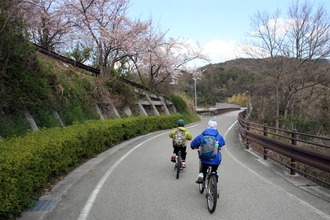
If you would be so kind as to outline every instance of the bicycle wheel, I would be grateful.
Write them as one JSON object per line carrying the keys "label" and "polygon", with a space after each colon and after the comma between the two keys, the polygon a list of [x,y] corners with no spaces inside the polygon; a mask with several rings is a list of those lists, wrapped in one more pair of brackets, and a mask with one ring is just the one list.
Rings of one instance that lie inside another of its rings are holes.
{"label": "bicycle wheel", "polygon": [[208,209],[210,213],[213,213],[215,211],[217,203],[218,196],[217,189],[217,184],[216,175],[214,174],[215,175],[211,175],[209,178],[207,189],[207,193],[206,196]]}
{"label": "bicycle wheel", "polygon": [[205,187],[205,182],[201,183],[199,183],[199,191],[202,195],[203,194]]}
{"label": "bicycle wheel", "polygon": [[176,159],[176,170],[177,168],[176,178],[179,179],[179,177],[181,166],[182,161],[181,154],[179,153]]}
{"label": "bicycle wheel", "polygon": [[[205,177],[203,183],[199,183],[199,191],[202,195],[203,194],[205,187],[205,183],[206,179]],[[199,168],[200,166],[199,170],[201,170],[201,163],[199,160]]]}

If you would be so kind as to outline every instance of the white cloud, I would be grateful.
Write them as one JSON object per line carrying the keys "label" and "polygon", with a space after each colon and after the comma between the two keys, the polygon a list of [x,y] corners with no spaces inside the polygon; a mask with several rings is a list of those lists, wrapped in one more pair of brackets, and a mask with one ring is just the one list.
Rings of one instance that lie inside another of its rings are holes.
{"label": "white cloud", "polygon": [[220,39],[213,39],[213,40],[209,42],[205,45],[203,47],[205,53],[210,57],[211,61],[211,63],[218,63],[238,58],[239,57],[243,57],[244,54],[241,47],[237,42],[232,40],[230,41],[224,41]]}
{"label": "white cloud", "polygon": [[[203,52],[203,54],[207,55],[210,60],[210,62],[208,62],[204,60],[195,60],[189,63],[188,67],[198,67],[206,65],[209,63],[215,64],[217,63],[221,63],[230,60],[234,60],[232,59],[247,57],[246,53],[245,53],[243,48],[244,48],[248,45],[239,45],[237,41],[234,40],[226,41],[219,39],[212,39],[214,40],[210,41],[204,45],[200,45],[201,48]],[[199,47],[195,44],[197,43],[192,40],[188,40],[191,46],[196,48]]]}

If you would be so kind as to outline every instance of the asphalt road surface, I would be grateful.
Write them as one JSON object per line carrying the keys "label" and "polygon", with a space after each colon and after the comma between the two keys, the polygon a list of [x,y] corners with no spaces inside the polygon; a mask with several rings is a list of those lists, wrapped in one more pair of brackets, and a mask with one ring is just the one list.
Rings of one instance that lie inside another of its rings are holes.
{"label": "asphalt road surface", "polygon": [[[285,168],[268,160],[264,161],[262,157],[252,150],[246,150],[238,138],[236,122],[239,111],[234,111],[216,117],[219,131],[225,138],[227,144],[222,148],[223,161],[219,169],[219,180],[218,187],[220,196],[216,210],[213,214],[208,213],[205,196],[200,194],[195,180],[198,174],[198,159],[196,150],[188,149],[187,160],[187,168],[180,174],[180,178],[176,179],[174,164],[169,160],[172,153],[171,140],[168,136],[170,130],[156,132],[127,141],[111,149],[86,163],[72,172],[55,187],[52,191],[41,197],[39,203],[32,209],[23,213],[21,220],[35,220],[39,219],[54,220],[122,220],[188,219],[192,220],[197,219],[252,220],[305,220],[330,219],[330,192],[298,176],[290,176]],[[194,138],[206,128],[208,118],[204,118],[200,123],[186,126],[191,132]]]}

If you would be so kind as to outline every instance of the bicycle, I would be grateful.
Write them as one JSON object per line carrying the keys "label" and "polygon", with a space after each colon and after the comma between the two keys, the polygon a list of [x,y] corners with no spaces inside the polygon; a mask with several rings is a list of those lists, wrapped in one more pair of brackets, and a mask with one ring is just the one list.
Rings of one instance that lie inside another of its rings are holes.
{"label": "bicycle", "polygon": [[207,206],[210,213],[212,213],[215,211],[217,203],[218,198],[219,200],[219,195],[217,189],[218,176],[217,172],[211,172],[212,168],[212,166],[210,165],[207,170],[206,176],[204,178],[203,183],[200,183],[199,186],[199,190],[202,195],[205,189],[206,193],[206,195],[205,195],[207,202]]}
{"label": "bicycle", "polygon": [[178,153],[177,155],[176,153],[176,162],[175,160],[174,171],[176,168],[176,179],[179,179],[180,171],[180,170],[184,169],[182,167],[182,162],[181,149]]}

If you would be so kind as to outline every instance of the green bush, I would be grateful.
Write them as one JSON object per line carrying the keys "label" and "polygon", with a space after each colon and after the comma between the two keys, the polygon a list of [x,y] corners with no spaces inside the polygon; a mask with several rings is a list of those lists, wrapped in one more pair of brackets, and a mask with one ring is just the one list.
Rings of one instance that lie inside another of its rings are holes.
{"label": "green bush", "polygon": [[33,117],[35,121],[39,128],[46,128],[59,127],[61,126],[60,121],[56,118],[55,117],[53,111],[45,106],[41,106],[35,110],[34,117]]}
{"label": "green bush", "polygon": [[172,101],[173,103],[173,104],[177,110],[177,111],[181,113],[181,114],[184,113],[188,112],[188,107],[185,101],[179,96],[172,94],[174,95],[172,95],[168,97],[165,97],[168,99]]}
{"label": "green bush", "polygon": [[290,116],[285,119],[282,120],[283,125],[288,129],[295,129],[303,133],[312,133],[317,134],[319,127],[320,129],[321,124],[317,121],[304,117],[296,115],[294,116]]}
{"label": "green bush", "polygon": [[144,116],[107,120],[103,121],[99,120],[92,120],[62,128],[43,129],[37,132],[29,132],[26,136],[22,137],[10,138],[0,142],[0,180],[1,184],[0,193],[0,219],[14,219],[19,216],[22,212],[34,204],[35,199],[39,197],[44,189],[49,187],[52,182],[61,176],[66,174],[84,161],[104,151],[121,142],[146,133],[175,127],[178,119],[182,118],[182,115],[169,115],[167,116]]}
{"label": "green bush", "polygon": [[14,134],[18,136],[26,134],[26,133],[30,128],[30,126],[24,115],[25,114],[12,115],[8,116],[10,115],[1,114],[0,112],[1,115],[0,120],[0,133],[2,138],[6,138],[14,136],[12,135]]}

